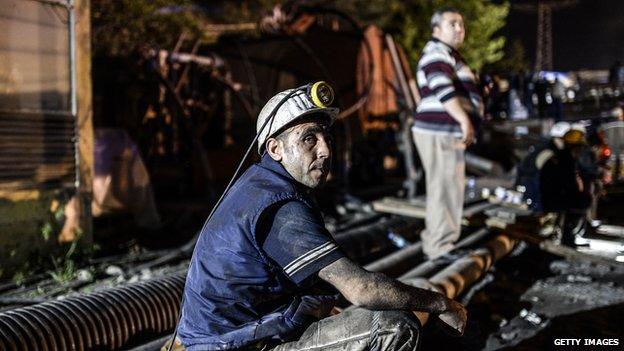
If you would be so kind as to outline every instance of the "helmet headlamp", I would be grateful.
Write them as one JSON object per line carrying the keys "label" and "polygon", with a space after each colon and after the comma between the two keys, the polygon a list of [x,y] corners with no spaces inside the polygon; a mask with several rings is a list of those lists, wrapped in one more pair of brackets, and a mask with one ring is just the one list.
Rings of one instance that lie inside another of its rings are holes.
{"label": "helmet headlamp", "polygon": [[321,108],[325,108],[329,106],[333,102],[334,98],[334,91],[330,85],[323,81],[320,81],[315,83],[308,87],[307,91],[308,95],[312,101],[317,107]]}

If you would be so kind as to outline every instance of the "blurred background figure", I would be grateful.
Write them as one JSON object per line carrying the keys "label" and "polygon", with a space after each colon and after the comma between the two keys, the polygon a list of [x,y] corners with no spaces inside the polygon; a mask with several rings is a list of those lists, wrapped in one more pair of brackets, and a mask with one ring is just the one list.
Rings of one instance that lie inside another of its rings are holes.
{"label": "blurred background figure", "polygon": [[579,160],[584,148],[587,144],[584,132],[579,129],[573,129],[571,124],[564,122],[556,123],[551,132],[551,139],[536,149],[523,160],[518,172],[517,184],[525,189],[524,199],[532,210],[539,213],[547,213],[554,212],[558,214],[562,235],[561,244],[569,246],[575,246],[574,240],[576,236],[584,234],[587,218],[587,212],[591,204],[591,196],[583,181],[579,168]]}
{"label": "blurred background figure", "polygon": [[623,68],[620,60],[615,60],[614,62],[609,69],[609,83],[614,86],[618,86],[621,85],[624,80],[624,66]]}
{"label": "blurred background figure", "polygon": [[553,111],[553,115],[555,122],[563,121],[564,117],[564,113],[563,109],[564,107],[563,102],[566,96],[565,86],[559,77],[556,77],[552,88],[552,97]]}
{"label": "blurred background figure", "polygon": [[606,156],[610,158],[610,162],[613,166],[613,170],[612,174],[615,182],[618,182],[624,179],[623,172],[624,168],[622,166],[623,162],[624,144],[624,103],[619,102],[619,105],[610,111],[610,116],[612,120],[606,123],[603,123],[600,127],[601,134],[604,138],[605,142],[609,145],[610,151]]}
{"label": "blurred background figure", "polygon": [[94,131],[95,174],[93,181],[93,191],[92,212],[94,217],[110,216],[124,213],[131,214],[137,227],[147,230],[158,230],[161,226],[161,220],[155,202],[149,174],[135,144],[125,130],[114,128],[99,128]]}

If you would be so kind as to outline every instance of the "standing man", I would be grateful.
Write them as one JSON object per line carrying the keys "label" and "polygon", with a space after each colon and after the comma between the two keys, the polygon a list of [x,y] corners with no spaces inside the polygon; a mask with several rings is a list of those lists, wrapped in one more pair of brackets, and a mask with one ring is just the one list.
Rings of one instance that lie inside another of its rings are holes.
{"label": "standing man", "polygon": [[416,146],[426,174],[426,228],[422,235],[424,253],[430,258],[437,258],[452,250],[460,235],[464,196],[465,148],[473,142],[475,135],[475,128],[483,116],[483,102],[476,82],[476,78],[458,51],[464,40],[465,32],[462,15],[455,8],[443,8],[436,11],[431,18],[432,39],[424,47],[417,71],[417,81],[422,99],[417,109],[412,130]]}
{"label": "standing man", "polygon": [[[262,156],[260,163],[252,165],[236,182],[199,237],[191,262],[185,286],[181,320],[178,329],[181,341],[188,350],[404,350],[417,348],[420,326],[412,311],[424,311],[437,315],[454,329],[462,330],[466,320],[466,311],[462,305],[438,293],[406,285],[383,274],[366,271],[345,256],[326,229],[319,209],[310,192],[324,183],[329,172],[332,153],[329,129],[338,112],[335,108],[326,107],[304,89],[283,91],[272,98],[261,111],[257,123],[259,152]],[[360,307],[328,317],[336,299],[336,290],[352,303]],[[260,130],[276,107],[277,112],[264,131]]]}

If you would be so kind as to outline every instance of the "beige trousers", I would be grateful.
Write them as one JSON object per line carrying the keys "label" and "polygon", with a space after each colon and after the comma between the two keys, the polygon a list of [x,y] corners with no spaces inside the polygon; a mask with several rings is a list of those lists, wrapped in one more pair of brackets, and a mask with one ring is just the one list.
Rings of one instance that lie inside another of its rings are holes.
{"label": "beige trousers", "polygon": [[441,135],[424,133],[413,131],[413,137],[426,175],[426,208],[425,229],[421,234],[424,252],[430,259],[435,258],[453,249],[455,243],[460,236],[463,205],[464,201],[465,173],[465,147],[459,138],[451,135]]}

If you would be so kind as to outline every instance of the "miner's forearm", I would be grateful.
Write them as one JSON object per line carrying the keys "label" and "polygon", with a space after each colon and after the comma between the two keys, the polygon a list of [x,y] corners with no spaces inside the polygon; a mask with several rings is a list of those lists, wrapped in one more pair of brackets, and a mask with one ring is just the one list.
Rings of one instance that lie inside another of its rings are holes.
{"label": "miner's forearm", "polygon": [[380,273],[369,272],[356,265],[347,258],[343,258],[322,269],[319,273],[319,277],[333,285],[341,292],[346,299],[355,305],[374,310],[405,310],[420,311],[432,313],[440,313],[449,309],[447,297],[435,292],[409,286]]}

